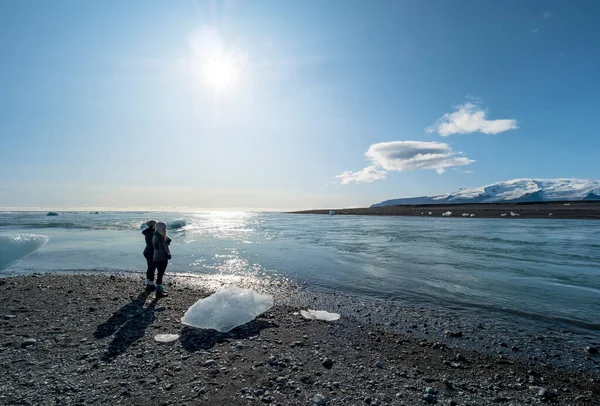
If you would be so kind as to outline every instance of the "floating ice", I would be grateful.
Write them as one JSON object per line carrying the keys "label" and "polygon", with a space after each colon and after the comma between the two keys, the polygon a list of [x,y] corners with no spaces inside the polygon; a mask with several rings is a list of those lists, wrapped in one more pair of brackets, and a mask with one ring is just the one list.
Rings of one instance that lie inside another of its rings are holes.
{"label": "floating ice", "polygon": [[217,292],[206,298],[198,301],[188,309],[181,320],[183,324],[204,329],[214,329],[221,332],[227,332],[238,326],[242,325],[252,320],[257,316],[265,312],[273,306],[273,300],[271,296],[267,295],[262,295],[252,290],[234,287]]}
{"label": "floating ice", "polygon": [[176,334],[156,334],[154,338],[157,342],[166,343],[170,343],[175,341],[179,339],[180,336]]}
{"label": "floating ice", "polygon": [[452,212],[450,211],[446,211],[448,212],[442,213],[442,216],[451,216],[452,214]]}
{"label": "floating ice", "polygon": [[4,236],[0,236],[0,271],[14,262],[24,258],[32,253],[41,247],[49,241],[48,237],[43,235],[27,234],[20,234],[14,237]]}
{"label": "floating ice", "polygon": [[340,314],[327,312],[328,311],[317,310],[313,310],[310,309],[306,310],[301,310],[301,314],[304,318],[309,319],[315,319],[329,321],[334,321],[340,319]]}

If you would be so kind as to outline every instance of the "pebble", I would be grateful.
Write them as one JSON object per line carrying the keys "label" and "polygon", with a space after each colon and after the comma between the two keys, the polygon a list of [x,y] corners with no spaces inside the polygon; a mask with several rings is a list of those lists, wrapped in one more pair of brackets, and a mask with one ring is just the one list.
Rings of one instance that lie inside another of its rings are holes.
{"label": "pebble", "polygon": [[322,362],[323,367],[325,367],[327,369],[331,369],[333,366],[333,361],[331,359],[327,358]]}
{"label": "pebble", "polygon": [[434,395],[430,393],[427,393],[423,395],[423,399],[427,401],[428,402],[433,402],[435,400],[435,396]]}
{"label": "pebble", "polygon": [[381,368],[379,369],[383,368],[383,363],[381,361],[377,361],[375,364],[376,369],[377,368]]}
{"label": "pebble", "polygon": [[436,390],[432,387],[427,387],[425,391],[426,393],[431,394],[435,394],[436,392]]}
{"label": "pebble", "polygon": [[205,361],[203,365],[203,366],[208,367],[216,364],[216,361],[212,359]]}
{"label": "pebble", "polygon": [[327,401],[327,399],[321,394],[317,394],[312,398],[312,402],[318,405],[324,405]]}
{"label": "pebble", "polygon": [[25,347],[32,346],[37,344],[37,340],[32,338],[30,338],[23,341],[22,340],[21,347]]}
{"label": "pebble", "polygon": [[16,318],[16,315],[12,315],[8,314],[9,315],[5,315],[4,318],[5,319],[12,319]]}
{"label": "pebble", "polygon": [[589,346],[585,349],[587,353],[592,354],[598,354],[599,352],[598,348],[590,346]]}
{"label": "pebble", "polygon": [[284,377],[277,377],[276,380],[277,383],[281,385],[285,384],[287,381],[288,380]]}

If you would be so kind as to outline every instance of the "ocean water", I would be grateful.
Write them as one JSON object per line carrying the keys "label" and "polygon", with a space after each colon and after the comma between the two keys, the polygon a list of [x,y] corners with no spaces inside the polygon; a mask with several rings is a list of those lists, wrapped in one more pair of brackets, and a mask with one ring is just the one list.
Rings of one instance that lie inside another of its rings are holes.
{"label": "ocean water", "polygon": [[433,309],[459,309],[466,318],[501,317],[521,326],[539,320],[569,329],[577,329],[597,338],[600,331],[600,221],[572,220],[495,219],[298,215],[270,213],[167,213],[111,212],[105,213],[67,212],[53,217],[37,212],[1,212],[0,217],[0,276],[34,273],[96,271],[140,274],[145,268],[142,228],[145,221],[152,218],[166,221],[173,241],[171,248],[173,256],[167,273],[202,276],[219,283],[273,288],[291,294],[299,287],[316,292],[331,292],[360,300],[372,300]]}

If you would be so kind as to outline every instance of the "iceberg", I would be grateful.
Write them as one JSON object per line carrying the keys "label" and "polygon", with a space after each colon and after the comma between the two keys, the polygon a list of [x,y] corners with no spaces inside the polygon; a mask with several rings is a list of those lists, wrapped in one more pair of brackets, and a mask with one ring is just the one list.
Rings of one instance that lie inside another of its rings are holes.
{"label": "iceberg", "polygon": [[243,289],[235,287],[217,292],[207,298],[199,300],[187,310],[181,320],[183,324],[194,327],[206,329],[212,329],[222,332],[228,332],[237,327],[251,321],[257,316],[265,312],[273,306],[273,298],[269,295],[263,295],[249,289]]}
{"label": "iceberg", "polygon": [[327,312],[328,311],[317,310],[313,310],[310,309],[306,310],[301,310],[301,314],[304,318],[309,319],[313,319],[329,321],[334,321],[340,319],[340,314]]}
{"label": "iceberg", "polygon": [[25,234],[20,234],[13,237],[5,236],[0,236],[0,271],[13,263],[26,257],[44,245],[50,240],[46,235]]}

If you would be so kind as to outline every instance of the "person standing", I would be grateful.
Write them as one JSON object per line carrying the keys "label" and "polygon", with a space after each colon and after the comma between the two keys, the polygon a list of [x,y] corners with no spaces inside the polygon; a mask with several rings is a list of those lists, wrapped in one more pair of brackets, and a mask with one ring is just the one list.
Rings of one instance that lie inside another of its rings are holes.
{"label": "person standing", "polygon": [[152,238],[152,242],[154,251],[153,256],[153,260],[156,264],[157,268],[156,291],[156,298],[166,297],[168,295],[163,286],[163,277],[168,265],[168,261],[171,259],[171,255],[169,247],[171,240],[168,236],[167,231],[167,225],[163,222],[157,222],[155,225],[155,231]]}
{"label": "person standing", "polygon": [[152,239],[155,231],[156,220],[150,220],[146,223],[147,227],[142,232],[145,238],[146,246],[143,252],[143,254],[147,262],[146,283],[146,291],[152,291],[156,290],[154,279],[155,271],[157,267],[155,262],[153,258],[154,250]]}

